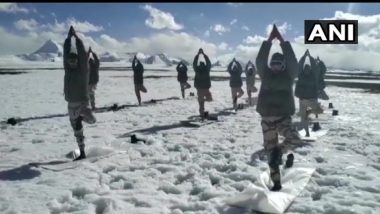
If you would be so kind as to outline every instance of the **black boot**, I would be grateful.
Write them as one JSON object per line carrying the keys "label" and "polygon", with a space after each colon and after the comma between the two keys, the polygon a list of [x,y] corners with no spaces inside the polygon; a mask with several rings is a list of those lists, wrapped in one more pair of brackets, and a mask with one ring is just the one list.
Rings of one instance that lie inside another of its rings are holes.
{"label": "black boot", "polygon": [[10,118],[7,120],[7,124],[11,124],[13,126],[17,124],[17,120],[14,118]]}
{"label": "black boot", "polygon": [[132,144],[136,144],[138,141],[137,137],[135,136],[137,135],[132,135],[131,138],[131,142]]}
{"label": "black boot", "polygon": [[282,152],[280,147],[278,146],[277,146],[270,152],[269,157],[270,176],[272,181],[274,185],[271,190],[272,191],[277,191],[281,190],[282,186],[281,185],[281,181],[280,166],[282,163]]}
{"label": "black boot", "polygon": [[306,130],[306,134],[305,137],[310,137],[309,127],[308,126],[304,129]]}
{"label": "black boot", "polygon": [[286,168],[289,168],[293,166],[294,159],[294,155],[291,153],[287,155],[287,159],[285,165]]}
{"label": "black boot", "polygon": [[131,142],[132,144],[136,144],[140,141],[144,143],[146,143],[146,141],[142,139],[137,138],[136,135],[132,135],[131,138]]}
{"label": "black boot", "polygon": [[313,126],[312,131],[315,132],[320,130],[321,128],[320,124],[318,123],[320,122],[317,122],[313,123]]}
{"label": "black boot", "polygon": [[185,99],[185,92],[182,88],[181,90],[182,98]]}
{"label": "black boot", "polygon": [[85,149],[84,150],[84,145],[80,147],[80,156],[79,156],[72,161],[76,161],[81,160],[86,158]]}
{"label": "black boot", "polygon": [[233,100],[233,107],[235,111],[235,113],[238,109],[237,101],[237,97],[234,97]]}
{"label": "black boot", "polygon": [[203,117],[206,119],[208,119],[209,116],[209,112],[207,111],[205,111]]}

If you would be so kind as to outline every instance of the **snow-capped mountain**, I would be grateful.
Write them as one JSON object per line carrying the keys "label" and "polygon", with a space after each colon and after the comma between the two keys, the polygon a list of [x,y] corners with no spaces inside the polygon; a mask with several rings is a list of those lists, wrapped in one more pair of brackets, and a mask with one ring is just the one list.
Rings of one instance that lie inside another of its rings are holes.
{"label": "snow-capped mountain", "polygon": [[127,52],[125,53],[118,54],[122,57],[120,58],[122,58],[129,62],[132,62],[135,55],[136,57],[137,55],[137,57],[141,62],[145,62],[145,59],[149,57],[150,56],[140,52]]}
{"label": "snow-capped mountain", "polygon": [[218,59],[216,62],[212,64],[212,67],[224,67],[223,63],[221,63]]}
{"label": "snow-capped mountain", "polygon": [[106,52],[102,54],[99,57],[99,61],[102,62],[117,62],[123,60],[117,55],[119,54],[108,52]]}
{"label": "snow-capped mountain", "polygon": [[32,54],[50,53],[57,53],[61,55],[62,57],[63,49],[62,45],[57,42],[56,42],[52,40],[49,40],[45,42],[42,47],[41,47],[36,51]]}
{"label": "snow-capped mountain", "polygon": [[145,59],[145,64],[155,64],[159,65],[172,66],[173,64],[173,63],[167,56],[167,55],[160,53],[162,54],[153,55]]}
{"label": "snow-capped mountain", "polygon": [[169,57],[169,59],[172,63],[172,64],[176,65],[180,62],[182,61],[187,66],[191,65],[190,64],[189,62],[181,58],[175,58]]}
{"label": "snow-capped mountain", "polygon": [[62,45],[57,42],[52,40],[48,40],[37,50],[34,52],[30,54],[26,54],[16,55],[20,58],[24,60],[35,61],[62,61],[63,52],[63,48]]}
{"label": "snow-capped mountain", "polygon": [[171,57],[163,53],[151,55],[142,53],[140,52],[134,52],[130,53],[126,53],[125,55],[125,59],[126,57],[127,61],[132,62],[133,59],[135,55],[136,55],[139,60],[144,64],[152,65],[156,65],[171,66],[176,65],[181,61],[183,61],[186,65],[190,65],[189,64],[187,61],[180,58]]}
{"label": "snow-capped mountain", "polygon": [[[98,53],[99,58],[100,62],[129,62],[131,63],[135,55],[143,64],[153,65],[157,65],[170,67],[171,66],[176,66],[181,60],[187,65],[191,64],[182,58],[172,57],[164,53],[152,54],[148,54],[140,52],[132,52],[118,53],[107,51],[102,53]],[[23,54],[17,55],[18,59],[29,61],[37,61],[42,62],[46,61],[55,62],[63,61],[63,45],[57,42],[52,40],[48,40],[37,50],[35,52],[28,54]]]}

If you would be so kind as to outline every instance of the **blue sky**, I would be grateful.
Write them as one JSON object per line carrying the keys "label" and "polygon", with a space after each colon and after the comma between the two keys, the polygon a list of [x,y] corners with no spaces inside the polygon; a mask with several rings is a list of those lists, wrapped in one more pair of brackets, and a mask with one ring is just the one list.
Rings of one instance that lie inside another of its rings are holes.
{"label": "blue sky", "polygon": [[[347,11],[348,7],[348,3],[337,3],[333,4],[319,3],[247,3],[235,6],[224,3],[152,3],[151,6],[160,10],[171,13],[174,17],[176,22],[184,26],[183,31],[216,43],[225,42],[232,45],[238,45],[246,37],[253,34],[263,34],[268,24],[276,21],[280,23],[285,22],[291,24],[292,28],[288,33],[289,38],[293,38],[303,32],[303,21],[306,19],[318,19],[322,17],[332,17],[336,10]],[[141,8],[146,4],[133,3],[25,3],[18,6],[30,9],[35,9],[37,13],[19,14],[12,14],[0,13],[0,25],[8,28],[12,28],[14,22],[21,18],[26,19],[32,18],[41,23],[54,22],[55,19],[62,21],[72,17],[80,21],[87,21],[95,25],[103,26],[107,34],[119,40],[126,40],[132,37],[145,35],[158,31],[145,25],[145,20],[149,17],[149,13]],[[357,12],[363,15],[370,15],[376,11],[380,11],[380,4],[361,4]],[[205,37],[204,34],[211,26],[216,24],[220,24],[231,29],[222,35],[211,32],[209,37]],[[237,22],[233,25],[230,25],[231,21],[237,18]],[[241,26],[247,26],[250,30],[243,30]],[[94,36],[102,32],[94,32]]]}
{"label": "blue sky", "polygon": [[[245,58],[253,58],[260,44],[267,36],[267,28],[273,23],[277,24],[287,40],[300,43],[303,33],[304,19],[341,18],[346,19],[353,18],[363,22],[366,27],[363,32],[379,26],[377,20],[380,13],[380,4],[375,3],[217,3],[77,3],[0,3],[0,36],[10,39],[0,44],[7,47],[0,51],[0,55],[21,53],[33,51],[49,38],[62,42],[66,34],[70,23],[80,27],[78,31],[82,32],[88,45],[98,47],[99,51],[114,51],[118,52],[122,50],[148,52],[167,52],[173,55],[193,55],[197,48],[201,46],[208,50],[213,57],[221,57],[230,58],[235,55]],[[355,48],[365,50],[372,46],[377,47],[377,38],[373,33],[361,35],[362,41],[371,41],[366,36],[376,40],[374,44],[367,44],[363,47]],[[302,53],[307,46],[299,46],[296,51]],[[317,53],[323,52],[321,47],[313,46]],[[330,47],[324,45],[323,50]],[[11,42],[17,40],[17,45]],[[347,46],[349,50],[354,46]]]}

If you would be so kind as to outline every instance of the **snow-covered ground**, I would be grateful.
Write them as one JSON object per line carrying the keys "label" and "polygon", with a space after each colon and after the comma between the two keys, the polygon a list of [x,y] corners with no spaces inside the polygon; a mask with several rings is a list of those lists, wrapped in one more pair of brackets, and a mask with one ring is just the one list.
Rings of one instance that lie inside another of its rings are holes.
{"label": "snow-covered ground", "polygon": [[[87,146],[100,153],[112,151],[126,151],[126,154],[120,154],[91,163],[83,162],[77,168],[56,172],[27,166],[31,162],[46,162],[65,159],[65,155],[77,147],[68,117],[55,117],[29,121],[13,126],[0,125],[0,213],[122,213],[135,214],[168,213],[172,214],[191,213],[201,213],[246,214],[255,212],[227,207],[223,200],[227,197],[241,191],[261,173],[268,166],[263,162],[256,166],[250,164],[251,154],[262,148],[262,136],[259,116],[253,108],[243,109],[236,114],[220,116],[221,121],[195,128],[181,127],[179,122],[199,113],[196,98],[188,96],[185,100],[170,100],[155,104],[96,114],[97,124],[84,125]],[[320,125],[330,129],[327,135],[321,138],[310,147],[299,148],[295,151],[296,163],[318,168],[312,180],[287,211],[289,213],[327,213],[331,214],[364,213],[380,213],[380,127],[378,103],[378,94],[365,93],[359,89],[350,89],[330,86],[326,90],[340,115]],[[41,70],[19,75],[2,75],[0,79],[0,122],[12,117],[23,117],[44,116],[67,113],[67,105],[63,96],[63,70]],[[136,103],[131,73],[126,71],[102,71],[96,97],[98,107]],[[149,93],[141,95],[143,100],[158,99],[180,96],[180,88],[175,76],[175,71],[147,71],[144,75],[167,76],[160,78],[149,78],[144,81]],[[205,104],[208,111],[217,113],[232,106],[228,81],[212,81],[212,90],[215,102]],[[128,134],[139,130],[136,135],[147,140],[147,144],[130,144]],[[192,88],[187,93],[196,91]]]}

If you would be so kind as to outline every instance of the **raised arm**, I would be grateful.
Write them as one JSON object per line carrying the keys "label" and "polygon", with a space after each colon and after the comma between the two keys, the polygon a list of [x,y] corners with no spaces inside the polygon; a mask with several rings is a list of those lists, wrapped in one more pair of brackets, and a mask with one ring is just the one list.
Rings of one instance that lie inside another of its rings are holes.
{"label": "raised arm", "polygon": [[250,61],[249,60],[245,67],[245,71],[248,71],[248,69],[250,66],[251,64],[252,66],[252,62]]}
{"label": "raised arm", "polygon": [[64,69],[66,70],[67,68],[67,61],[71,46],[71,37],[70,39],[69,37],[65,39],[64,43],[63,58]]}
{"label": "raised arm", "polygon": [[208,68],[206,69],[210,71],[211,67],[211,62],[209,58],[205,53],[204,56],[204,57],[206,61],[206,66]]}
{"label": "raised arm", "polygon": [[227,70],[231,75],[232,71],[232,66],[234,62],[235,61],[231,61],[228,66]]}
{"label": "raised arm", "polygon": [[96,55],[93,51],[92,53],[94,58],[95,64],[95,65],[98,69],[100,65],[99,57],[98,59],[97,53]]}
{"label": "raised arm", "polygon": [[178,72],[181,64],[181,62],[179,62],[176,67],[176,69]]}
{"label": "raised arm", "polygon": [[241,65],[237,60],[236,62],[238,69],[239,74],[242,74],[243,70]]}
{"label": "raised arm", "polygon": [[255,76],[257,72],[255,65],[252,63],[253,75]]}
{"label": "raised arm", "polygon": [[[71,46],[71,38],[69,37],[67,37],[64,43],[63,58],[63,62],[65,73],[69,72],[68,71],[68,68],[67,61]],[[63,88],[64,94],[66,94],[67,88],[66,88],[68,84],[68,80],[69,76],[68,75],[64,75],[64,90]]]}
{"label": "raised arm", "polygon": [[285,41],[280,44],[280,45],[284,54],[286,70],[288,71],[290,75],[293,79],[297,76],[298,72],[298,64],[297,59],[289,41]]}
{"label": "raised arm", "polygon": [[316,62],[316,59],[311,56],[309,56],[310,60],[311,66],[312,71],[315,78],[316,84],[318,85],[319,76],[319,72],[317,72],[318,70],[318,66]]}
{"label": "raised arm", "polygon": [[261,78],[262,78],[264,71],[268,70],[269,68],[267,62],[268,64],[268,59],[270,51],[270,49],[272,45],[272,43],[268,41],[263,41],[263,42],[259,50],[256,60],[257,71],[260,77]]}
{"label": "raised arm", "polygon": [[132,69],[135,70],[136,68],[136,62],[137,58],[135,56],[132,61]]}
{"label": "raised arm", "polygon": [[327,69],[323,61],[321,59],[319,65],[320,63],[320,69],[322,74],[324,75],[326,73]]}
{"label": "raised arm", "polygon": [[[302,72],[303,71],[304,63],[305,65],[306,55],[306,51],[305,53],[301,58],[298,63],[298,74]],[[310,58],[311,60],[311,57]]]}
{"label": "raised arm", "polygon": [[[79,59],[79,64],[80,62],[81,66],[83,66],[85,67],[81,67],[86,69],[88,68],[88,64],[87,61],[88,63],[87,53],[84,46],[83,41],[78,37],[76,37],[76,45],[78,53],[78,56],[80,60]],[[82,64],[83,62],[85,64],[83,65]]]}
{"label": "raised arm", "polygon": [[144,71],[144,67],[142,63],[138,60],[137,61],[137,67],[139,67],[139,68],[143,73]]}
{"label": "raised arm", "polygon": [[90,59],[90,55],[92,52],[91,47],[90,47],[87,53],[87,58]]}
{"label": "raised arm", "polygon": [[196,71],[198,67],[198,64],[199,54],[197,54],[194,59],[193,63],[193,67],[194,71]]}

